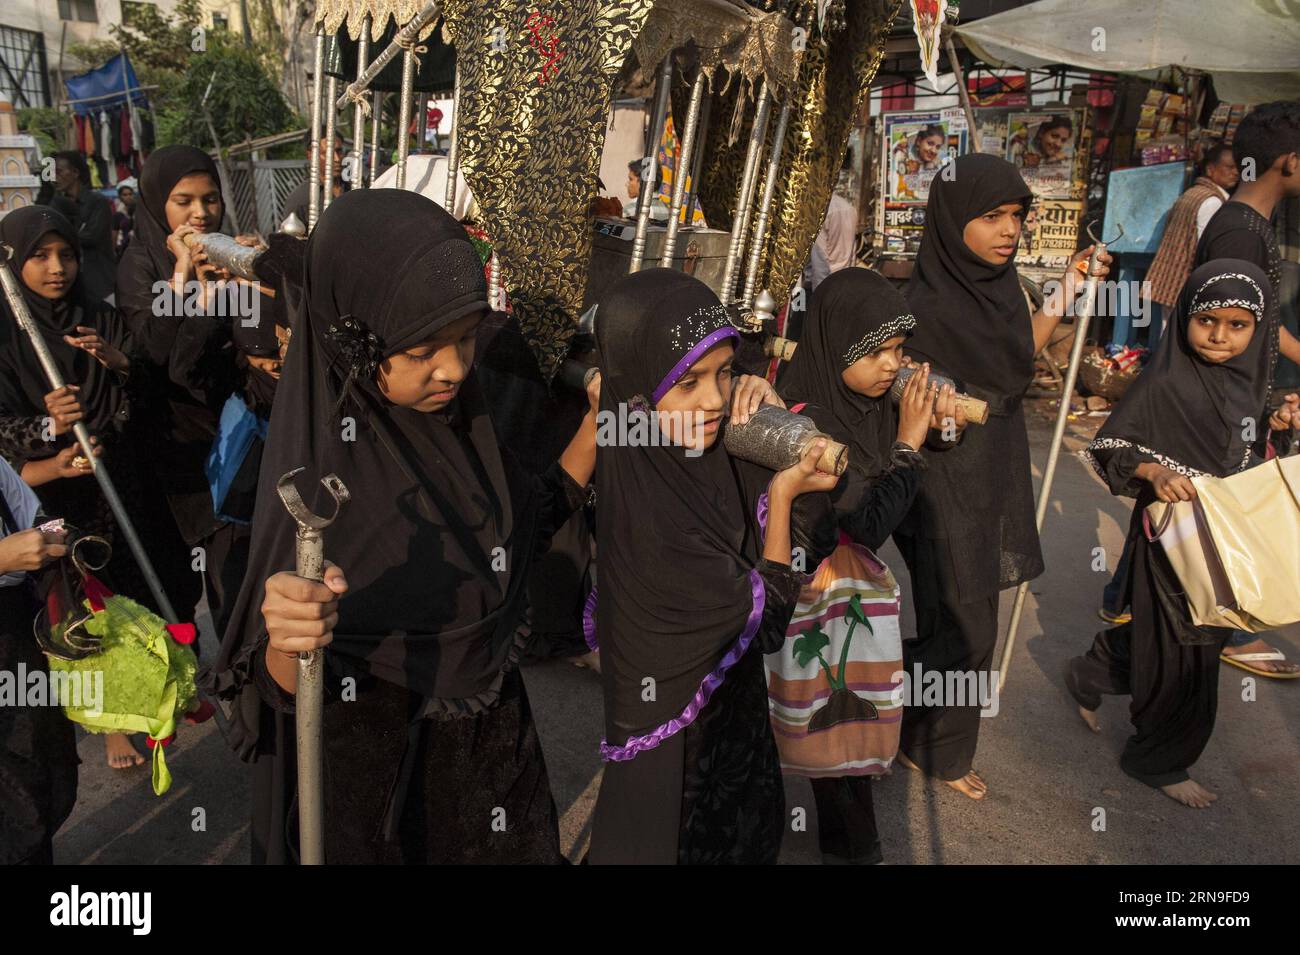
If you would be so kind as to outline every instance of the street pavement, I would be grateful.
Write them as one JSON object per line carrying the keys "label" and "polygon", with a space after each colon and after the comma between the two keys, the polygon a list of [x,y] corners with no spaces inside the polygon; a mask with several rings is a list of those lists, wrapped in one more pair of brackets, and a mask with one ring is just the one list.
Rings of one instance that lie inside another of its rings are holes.
{"label": "street pavement", "polygon": [[[1131,501],[1112,497],[1076,455],[1062,453],[1042,538],[1048,571],[1032,584],[1007,685],[1000,695],[998,715],[983,720],[976,767],[989,785],[989,795],[978,803],[900,766],[873,786],[886,863],[1249,864],[1300,862],[1300,817],[1294,812],[1300,781],[1300,681],[1257,680],[1251,694],[1248,673],[1222,666],[1217,730],[1192,775],[1221,798],[1208,810],[1190,810],[1122,774],[1117,759],[1128,732],[1127,699],[1108,698],[1101,711],[1102,733],[1087,732],[1061,682],[1065,660],[1085,650],[1101,624],[1095,613],[1108,572],[1093,571],[1094,547],[1102,546],[1112,570],[1122,547]],[[84,736],[78,806],[54,842],[59,863],[244,863],[248,857],[248,773],[225,746],[212,721],[201,727],[185,727],[167,755],[175,782],[166,796],[153,796],[147,767],[119,772],[106,767],[102,741]],[[563,660],[528,667],[524,672],[561,818],[562,845],[571,859],[579,859],[587,847],[600,770],[601,694],[597,675]],[[815,807],[808,781],[790,777],[786,783],[787,811],[806,809],[807,830],[786,832],[781,863],[818,863]],[[1030,426],[1036,482],[1046,461],[1052,425],[1046,411],[1035,409]],[[906,569],[891,542],[880,553],[903,585],[903,632],[914,632]],[[1293,660],[1300,660],[1300,625],[1269,638]],[[1099,419],[1080,419],[1067,433],[1066,450],[1081,449]],[[1005,630],[1014,591],[1003,593],[1002,625]]]}

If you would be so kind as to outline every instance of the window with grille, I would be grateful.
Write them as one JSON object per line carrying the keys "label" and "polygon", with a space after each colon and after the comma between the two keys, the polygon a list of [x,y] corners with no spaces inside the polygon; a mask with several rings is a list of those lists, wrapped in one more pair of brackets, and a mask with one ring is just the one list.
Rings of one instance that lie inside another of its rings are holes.
{"label": "window with grille", "polygon": [[41,33],[0,25],[0,89],[5,92],[15,108],[43,107],[51,105],[44,42]]}
{"label": "window with grille", "polygon": [[227,30],[229,26],[229,18],[225,15],[213,12],[212,15],[213,28],[217,30]]}
{"label": "window with grille", "polygon": [[98,22],[98,18],[95,0],[58,0],[59,15],[62,20],[88,22]]}

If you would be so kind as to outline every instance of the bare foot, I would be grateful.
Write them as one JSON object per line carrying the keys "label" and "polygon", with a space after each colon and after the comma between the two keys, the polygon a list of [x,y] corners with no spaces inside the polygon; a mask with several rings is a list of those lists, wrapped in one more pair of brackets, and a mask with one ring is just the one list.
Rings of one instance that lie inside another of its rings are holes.
{"label": "bare foot", "polygon": [[988,791],[987,785],[975,770],[971,770],[964,776],[955,780],[944,780],[945,784],[956,791],[961,793],[974,800],[979,800],[984,798]]}
{"label": "bare foot", "polygon": [[1209,791],[1193,780],[1189,779],[1181,782],[1160,787],[1163,792],[1175,801],[1192,808],[1208,808],[1217,799],[1217,795]]}
{"label": "bare foot", "polygon": [[112,769],[125,769],[144,764],[145,759],[132,747],[127,734],[113,733],[105,736],[107,763]]}
{"label": "bare foot", "polygon": [[[943,782],[951,788],[975,800],[982,799],[987,794],[988,786],[975,770],[971,770],[964,776],[955,780],[943,780]],[[920,772],[920,768],[900,751],[896,758],[899,763],[910,769]]]}
{"label": "bare foot", "polygon": [[572,658],[573,664],[581,668],[590,668],[599,675],[601,671],[599,651],[590,651],[581,655]]}
{"label": "bare foot", "polygon": [[1083,720],[1092,732],[1099,733],[1101,729],[1096,710],[1088,710],[1080,704],[1078,711]]}

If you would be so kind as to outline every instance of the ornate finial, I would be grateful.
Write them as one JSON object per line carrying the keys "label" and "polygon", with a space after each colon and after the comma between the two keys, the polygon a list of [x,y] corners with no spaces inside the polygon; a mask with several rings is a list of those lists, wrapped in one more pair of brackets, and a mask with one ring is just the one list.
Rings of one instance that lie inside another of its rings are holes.
{"label": "ornate finial", "polygon": [[295,213],[291,211],[281,224],[280,232],[299,238],[305,238],[307,233],[306,227],[301,220]]}

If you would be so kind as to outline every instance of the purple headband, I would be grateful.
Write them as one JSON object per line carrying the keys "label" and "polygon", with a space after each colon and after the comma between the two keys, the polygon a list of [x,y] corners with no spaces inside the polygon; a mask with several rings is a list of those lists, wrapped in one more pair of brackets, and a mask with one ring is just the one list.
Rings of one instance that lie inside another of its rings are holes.
{"label": "purple headband", "polygon": [[[673,367],[656,388],[651,397],[652,403],[657,404],[662,398],[703,354],[722,340],[729,338],[739,338],[739,332],[732,326],[726,325],[716,329],[698,341]],[[682,330],[680,325],[677,331]]]}

